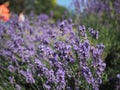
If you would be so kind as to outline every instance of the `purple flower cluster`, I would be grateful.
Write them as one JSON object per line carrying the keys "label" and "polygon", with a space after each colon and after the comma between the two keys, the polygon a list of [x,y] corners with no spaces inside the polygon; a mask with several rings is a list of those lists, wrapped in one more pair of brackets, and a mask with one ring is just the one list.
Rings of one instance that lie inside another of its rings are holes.
{"label": "purple flower cluster", "polygon": [[26,70],[28,71],[19,71],[19,73],[25,77],[27,83],[32,83],[30,84],[35,83],[35,81],[32,74],[30,70]]}
{"label": "purple flower cluster", "polygon": [[[68,87],[73,89],[77,88],[77,90],[79,90],[82,84],[83,80],[95,90],[98,90],[99,85],[101,82],[102,74],[105,68],[105,64],[102,60],[102,55],[104,47],[102,44],[95,46],[92,44],[91,46],[91,41],[88,39],[86,27],[83,25],[77,26],[80,28],[78,28],[73,24],[71,19],[62,21],[61,23],[55,24],[54,24],[49,21],[49,17],[43,14],[39,16],[35,16],[34,21],[33,18],[27,17],[26,18],[25,22],[20,23],[17,19],[19,18],[16,16],[8,22],[8,28],[3,25],[0,26],[5,28],[1,28],[0,36],[1,40],[5,39],[4,46],[5,47],[0,48],[0,55],[4,57],[5,57],[5,61],[0,62],[6,66],[4,63],[8,63],[7,64],[7,68],[5,69],[11,73],[10,80],[11,84],[15,84],[15,88],[18,90],[22,89],[21,85],[24,85],[20,83],[19,84],[19,79],[13,77],[18,76],[19,76],[20,79],[25,80],[24,82],[31,85],[31,89],[35,84],[37,88],[43,88],[46,90],[64,90],[68,88]],[[98,36],[98,32],[93,30],[94,29],[90,29],[90,34],[92,34],[97,40]],[[81,72],[79,76],[77,71]],[[71,79],[73,79],[73,83],[70,82]],[[91,71],[94,69],[95,72]],[[80,82],[82,83],[77,83]]]}
{"label": "purple flower cluster", "polygon": [[110,1],[102,0],[104,1],[98,0],[92,0],[88,2],[86,3],[88,3],[87,7],[87,11],[91,12],[89,13],[94,13],[101,16],[101,15],[106,14],[107,16],[108,17],[112,19],[119,18],[120,11],[119,7],[120,5],[120,1],[118,0]]}
{"label": "purple flower cluster", "polygon": [[120,6],[120,1],[118,0],[112,0],[108,1],[104,0],[92,0],[86,1],[88,0],[72,0],[73,2],[73,6],[75,9],[75,14],[77,14],[76,17],[80,18],[77,16],[81,15],[78,13],[83,13],[84,12],[83,16],[84,14],[91,15],[89,14],[96,15],[97,15],[100,20],[102,19],[99,17],[103,16],[102,18],[105,20],[104,16],[105,17],[107,18],[105,19],[109,18],[111,20],[112,18],[112,20],[116,19],[118,22],[120,20],[119,16],[120,12],[120,8],[119,10]]}

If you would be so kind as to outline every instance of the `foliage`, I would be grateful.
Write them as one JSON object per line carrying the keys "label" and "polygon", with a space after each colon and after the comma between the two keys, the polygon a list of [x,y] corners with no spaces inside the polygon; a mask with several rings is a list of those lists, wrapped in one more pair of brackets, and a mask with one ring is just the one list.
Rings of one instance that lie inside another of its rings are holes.
{"label": "foliage", "polygon": [[66,11],[68,10],[64,7],[57,5],[56,0],[10,0],[10,4],[11,12],[17,13],[17,14],[23,11],[26,13],[24,14],[30,14],[31,11],[35,11],[33,12],[38,15],[41,13],[44,13],[50,15],[52,11],[53,13],[54,19],[58,19],[62,17],[63,14],[64,16],[65,11]]}

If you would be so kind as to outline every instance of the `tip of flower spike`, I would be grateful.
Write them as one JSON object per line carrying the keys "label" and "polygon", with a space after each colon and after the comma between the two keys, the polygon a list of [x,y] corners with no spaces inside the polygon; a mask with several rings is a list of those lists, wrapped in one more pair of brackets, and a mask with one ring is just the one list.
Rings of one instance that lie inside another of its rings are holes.
{"label": "tip of flower spike", "polygon": [[79,29],[80,31],[84,31],[86,29],[84,25],[79,25]]}
{"label": "tip of flower spike", "polygon": [[94,37],[92,38],[98,39],[99,34],[100,33],[92,28],[88,28],[89,33]]}
{"label": "tip of flower spike", "polygon": [[62,31],[65,25],[64,21],[63,23],[62,21],[59,26],[61,31]]}
{"label": "tip of flower spike", "polygon": [[72,19],[70,17],[68,20],[69,24],[72,24]]}
{"label": "tip of flower spike", "polygon": [[65,20],[63,21],[59,24],[60,28],[60,30],[64,28],[66,24],[67,26],[68,22],[69,21]]}
{"label": "tip of flower spike", "polygon": [[101,44],[96,46],[96,47],[100,49],[104,49],[105,47],[102,43]]}

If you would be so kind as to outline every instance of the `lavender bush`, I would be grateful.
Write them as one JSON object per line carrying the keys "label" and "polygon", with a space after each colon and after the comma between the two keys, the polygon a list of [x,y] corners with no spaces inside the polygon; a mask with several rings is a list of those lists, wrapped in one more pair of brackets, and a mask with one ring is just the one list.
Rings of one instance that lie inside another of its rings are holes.
{"label": "lavender bush", "polygon": [[7,24],[4,24],[0,23],[0,42],[2,42],[0,45],[0,74],[1,72],[0,79],[1,79],[0,84],[1,88],[7,88],[7,87],[12,90],[14,89],[19,90],[81,90],[79,89],[86,90],[99,90],[99,86],[102,82],[102,77],[106,64],[103,62],[102,57],[104,46],[103,44],[93,44],[89,39],[90,35],[91,36],[96,39],[98,39],[98,32],[91,28],[87,28],[83,25],[75,25],[72,21],[71,19],[65,20],[61,22],[56,23],[52,23],[47,15],[43,14],[39,15],[41,16],[37,16],[31,15],[30,17],[26,17],[26,18],[25,22],[22,22],[18,21],[18,17],[14,16]]}
{"label": "lavender bush", "polygon": [[[119,90],[120,88],[118,88],[120,85],[118,81],[120,80],[118,79],[114,79],[120,72],[120,67],[119,69],[120,61],[120,28],[120,24],[119,26],[120,20],[120,0],[73,0],[75,9],[76,10],[74,18],[76,22],[80,24],[83,23],[84,23],[85,26],[88,26],[95,27],[93,28],[99,30],[100,35],[97,41],[100,42],[102,41],[106,47],[104,51],[104,56],[103,56],[106,63],[106,68],[105,73],[103,77],[103,84],[101,86],[100,90]],[[110,79],[112,78],[113,80]],[[117,85],[116,83],[117,81]]]}

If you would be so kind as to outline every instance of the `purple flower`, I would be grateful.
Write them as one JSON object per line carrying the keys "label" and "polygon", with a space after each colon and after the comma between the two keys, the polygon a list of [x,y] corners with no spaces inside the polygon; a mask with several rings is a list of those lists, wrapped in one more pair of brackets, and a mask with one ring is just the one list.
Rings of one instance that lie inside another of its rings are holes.
{"label": "purple flower", "polygon": [[120,74],[117,74],[117,78],[119,78],[120,80]]}
{"label": "purple flower", "polygon": [[94,79],[90,70],[87,66],[82,66],[82,72],[87,82],[90,84],[94,83]]}
{"label": "purple flower", "polygon": [[92,36],[96,39],[98,39],[98,31],[93,30],[93,28],[88,28],[89,31]]}
{"label": "purple flower", "polygon": [[26,70],[28,71],[22,71],[22,69],[19,73],[25,77],[27,83],[32,83],[30,84],[35,83],[35,81],[31,72],[32,71]]}
{"label": "purple flower", "polygon": [[50,86],[46,84],[43,85],[45,89],[50,90],[51,90],[51,86]]}
{"label": "purple flower", "polygon": [[104,64],[103,62],[100,58],[98,61],[98,64],[96,68],[98,70],[96,72],[99,77],[100,77],[104,70],[106,66],[105,62]]}
{"label": "purple flower", "polygon": [[15,85],[16,89],[17,90],[21,90],[21,86],[17,84]]}
{"label": "purple flower", "polygon": [[81,37],[86,37],[85,29],[86,29],[84,25],[80,25],[79,28],[80,34],[83,36]]}
{"label": "purple flower", "polygon": [[65,71],[60,69],[58,69],[56,73],[56,77],[58,85],[57,83],[57,90],[65,89],[66,84],[65,77]]}
{"label": "purple flower", "polygon": [[89,40],[85,40],[84,42],[79,44],[78,50],[80,57],[80,59],[87,59],[89,57],[90,51],[90,45],[88,41]]}
{"label": "purple flower", "polygon": [[15,72],[15,67],[11,65],[10,66],[9,64],[8,69],[10,72]]}
{"label": "purple flower", "polygon": [[15,79],[13,75],[12,77],[9,77],[9,80],[11,84],[14,84],[15,83]]}

